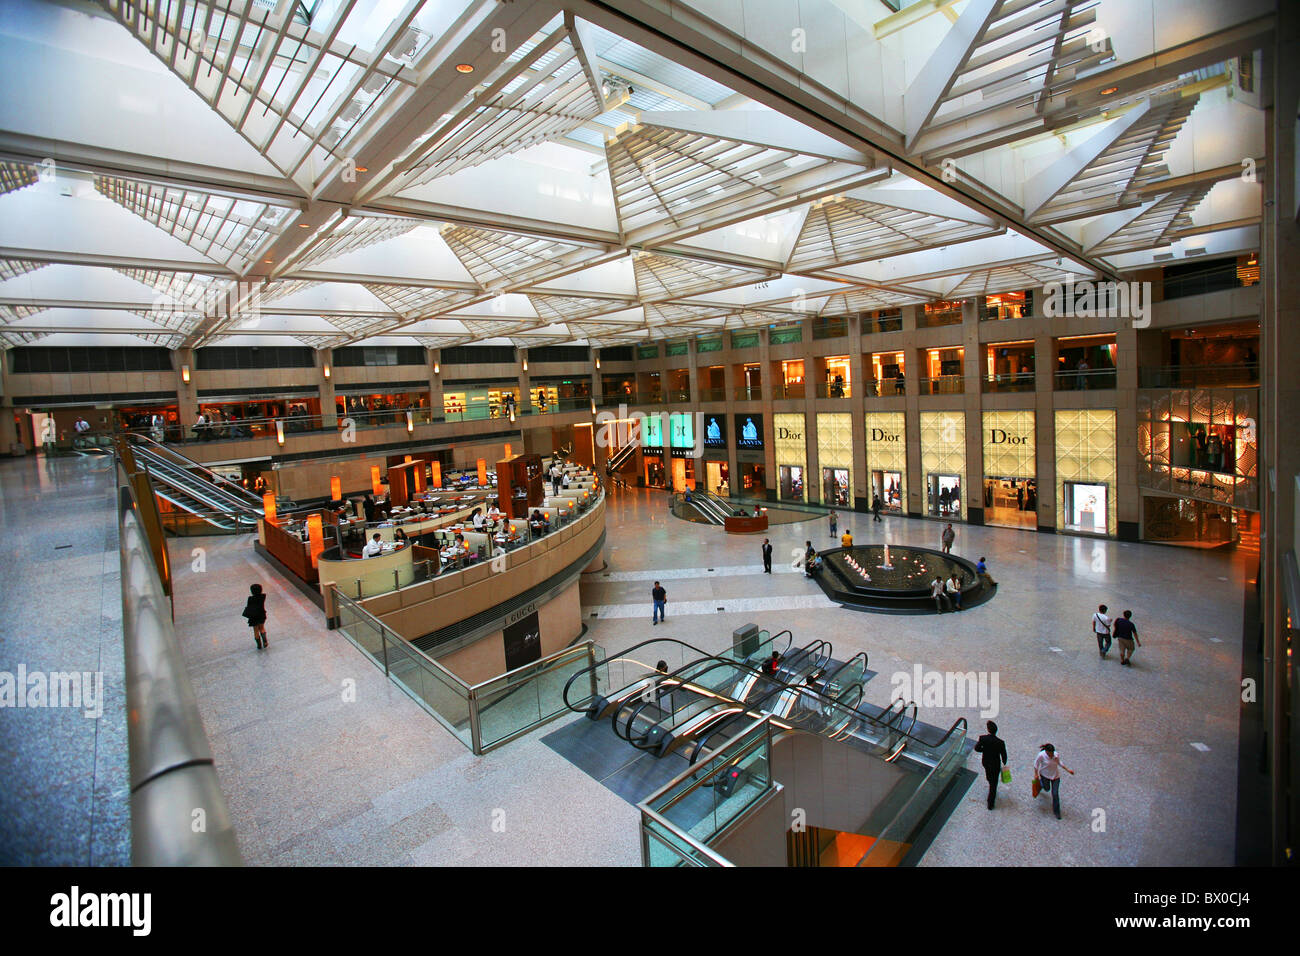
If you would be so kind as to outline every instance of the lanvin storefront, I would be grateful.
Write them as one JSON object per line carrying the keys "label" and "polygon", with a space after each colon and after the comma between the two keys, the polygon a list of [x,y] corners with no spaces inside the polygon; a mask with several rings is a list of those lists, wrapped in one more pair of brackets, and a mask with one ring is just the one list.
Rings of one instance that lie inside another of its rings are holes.
{"label": "lanvin storefront", "polygon": [[905,513],[907,466],[907,453],[905,412],[872,412],[865,415],[866,462],[870,477],[869,497],[879,496],[883,511],[898,514]]}
{"label": "lanvin storefront", "polygon": [[706,490],[725,496],[730,492],[730,472],[728,456],[727,425],[725,415],[712,413],[702,413],[703,431],[703,460],[704,478]]}
{"label": "lanvin storefront", "polygon": [[734,429],[737,464],[740,474],[739,494],[749,497],[767,497],[767,483],[765,465],[765,444],[763,415],[759,413],[737,413],[734,417]]}
{"label": "lanvin storefront", "polygon": [[1036,530],[1037,520],[1035,413],[1031,410],[1008,410],[983,412],[984,522],[990,525]]}
{"label": "lanvin storefront", "polygon": [[806,469],[805,419],[803,414],[774,414],[774,431],[775,459],[778,471],[778,497],[783,500],[806,501],[805,473]]}

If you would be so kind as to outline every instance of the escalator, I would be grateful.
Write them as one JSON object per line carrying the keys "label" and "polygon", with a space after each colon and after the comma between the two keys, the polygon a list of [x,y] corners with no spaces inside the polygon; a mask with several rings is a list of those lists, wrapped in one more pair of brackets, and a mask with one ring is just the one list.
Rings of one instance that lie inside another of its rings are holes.
{"label": "escalator", "polygon": [[617,451],[606,461],[606,474],[612,476],[621,471],[624,465],[632,459],[637,446],[633,443],[629,443]]}
{"label": "escalator", "polygon": [[756,711],[755,701],[761,700],[773,709],[788,712],[799,695],[798,687],[809,674],[818,673],[830,661],[831,645],[823,640],[817,640],[784,656],[774,677],[752,664],[727,660],[711,662],[702,668],[691,669],[690,665],[663,679],[654,693],[646,698],[634,699],[611,714],[611,720],[616,734],[639,749],[654,751],[656,756],[664,756],[704,735],[722,722]]}
{"label": "escalator", "polygon": [[145,436],[133,434],[129,436],[131,451],[136,461],[148,474],[156,495],[181,510],[223,531],[254,531],[264,512],[261,498],[181,454]]}

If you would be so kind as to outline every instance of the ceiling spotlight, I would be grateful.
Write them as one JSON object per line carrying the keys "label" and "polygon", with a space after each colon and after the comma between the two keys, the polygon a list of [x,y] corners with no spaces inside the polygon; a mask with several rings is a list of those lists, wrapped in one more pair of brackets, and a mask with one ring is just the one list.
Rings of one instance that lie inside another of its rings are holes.
{"label": "ceiling spotlight", "polygon": [[299,223],[299,228],[310,228],[310,224],[306,223]]}
{"label": "ceiling spotlight", "polygon": [[607,79],[602,84],[601,88],[603,97],[608,99],[610,95],[610,85]]}
{"label": "ceiling spotlight", "polygon": [[1102,95],[1111,95],[1117,92],[1118,87],[1113,86],[1107,88],[1100,91]]}
{"label": "ceiling spotlight", "polygon": [[264,263],[269,264],[270,264],[274,261],[270,258],[266,258],[265,260],[264,258]]}
{"label": "ceiling spotlight", "polygon": [[362,166],[357,166],[354,171],[362,173],[368,172],[368,167]]}
{"label": "ceiling spotlight", "polygon": [[474,65],[467,63],[462,63],[455,66],[456,71],[463,74],[468,74],[474,72]]}

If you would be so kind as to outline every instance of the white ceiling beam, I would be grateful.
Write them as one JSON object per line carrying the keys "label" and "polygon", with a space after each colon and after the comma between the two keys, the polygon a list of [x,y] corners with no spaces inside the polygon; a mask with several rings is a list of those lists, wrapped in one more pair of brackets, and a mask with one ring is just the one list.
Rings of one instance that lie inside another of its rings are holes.
{"label": "white ceiling beam", "polygon": [[729,140],[770,149],[786,151],[872,167],[877,164],[873,152],[852,149],[782,114],[768,110],[694,112],[685,111],[646,111],[641,114],[641,124],[666,129]]}
{"label": "white ceiling beam", "polygon": [[958,78],[959,74],[992,21],[1000,0],[969,0],[966,9],[946,33],[943,39],[908,88],[904,96],[904,131],[906,148],[910,150],[920,133],[931,119]]}

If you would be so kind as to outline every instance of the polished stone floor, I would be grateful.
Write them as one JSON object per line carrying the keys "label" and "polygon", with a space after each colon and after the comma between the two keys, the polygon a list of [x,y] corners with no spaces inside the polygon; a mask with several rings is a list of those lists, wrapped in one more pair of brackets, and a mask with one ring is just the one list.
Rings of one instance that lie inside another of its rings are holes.
{"label": "polished stone floor", "polygon": [[[832,544],[824,517],[772,529],[776,574],[761,574],[758,537],[733,536],[670,516],[662,492],[614,491],[608,510],[608,567],[583,581],[584,617],[591,637],[612,652],[651,637],[672,636],[711,650],[729,646],[732,629],[751,621],[773,631],[791,628],[798,643],[827,638],[841,661],[864,649],[874,672],[865,699],[883,707],[900,673],[975,671],[998,677],[997,713],[1015,777],[992,812],[985,810],[983,780],[971,787],[922,860],[927,865],[1229,865],[1233,855],[1241,614],[1246,556],[957,525],[956,553],[974,559],[985,554],[1000,591],[991,602],[959,614],[914,617],[884,616],[840,609],[789,564],[807,541]],[[562,720],[480,758],[471,754],[337,633],[325,630],[320,612],[257,556],[246,536],[173,540],[177,627],[244,854],[254,864],[637,865],[640,859],[635,808],[541,742]],[[74,667],[109,666],[105,635],[116,626],[116,560],[107,479],[86,462],[17,462],[0,465],[3,518],[14,542],[31,542],[31,553],[10,556],[1,669]],[[0,711],[4,845],[20,847],[17,859],[53,862],[125,862],[123,795],[114,791],[105,738],[114,724],[53,713]],[[1132,611],[1144,643],[1132,668],[1098,657],[1088,622],[1098,602]],[[859,544],[884,541],[939,547],[940,522],[840,514]],[[1062,783],[1063,820],[1029,798],[1030,765],[1039,744],[1051,740],[1075,774]],[[266,586],[270,649],[257,651],[238,611],[252,581]],[[964,717],[974,734],[983,723],[978,707],[923,706],[920,720],[943,728]],[[669,590],[668,621],[651,626],[649,590],[656,578]]]}
{"label": "polished stone floor", "polygon": [[0,865],[112,866],[130,863],[130,829],[119,562],[112,462],[108,459],[33,456],[0,461],[0,526],[11,546],[0,562],[0,600],[5,610],[0,617],[0,671],[17,676],[21,668],[29,676],[76,672],[103,675],[102,714],[87,716],[100,708],[0,706]]}

